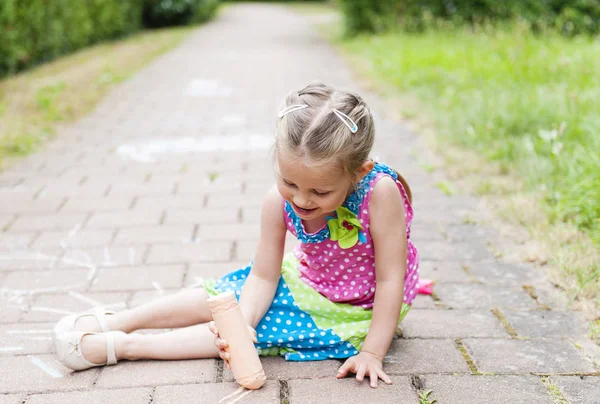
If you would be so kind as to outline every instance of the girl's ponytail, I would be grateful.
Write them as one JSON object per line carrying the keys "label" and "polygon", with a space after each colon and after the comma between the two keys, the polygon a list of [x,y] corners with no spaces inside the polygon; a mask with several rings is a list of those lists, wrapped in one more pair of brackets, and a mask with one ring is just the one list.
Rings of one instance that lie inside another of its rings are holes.
{"label": "girl's ponytail", "polygon": [[410,187],[404,177],[403,177],[395,170],[393,171],[396,173],[398,180],[399,181],[400,181],[406,192],[410,203],[412,204],[412,193]]}

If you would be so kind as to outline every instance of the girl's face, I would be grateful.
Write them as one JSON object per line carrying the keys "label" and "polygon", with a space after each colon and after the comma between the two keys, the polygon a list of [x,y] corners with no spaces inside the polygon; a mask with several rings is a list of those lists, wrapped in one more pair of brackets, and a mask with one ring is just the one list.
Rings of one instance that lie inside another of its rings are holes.
{"label": "girl's face", "polygon": [[353,185],[352,179],[343,174],[341,170],[329,165],[323,165],[308,167],[298,158],[283,151],[279,151],[277,161],[277,182],[278,190],[285,200],[289,202],[298,216],[304,220],[309,220],[323,218],[341,206],[352,189]]}

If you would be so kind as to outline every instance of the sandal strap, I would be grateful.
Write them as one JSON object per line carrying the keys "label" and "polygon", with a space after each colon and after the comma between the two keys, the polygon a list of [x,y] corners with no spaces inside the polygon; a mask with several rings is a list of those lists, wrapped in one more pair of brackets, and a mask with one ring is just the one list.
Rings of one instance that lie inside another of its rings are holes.
{"label": "sandal strap", "polygon": [[104,309],[100,307],[97,307],[93,312],[93,314],[96,318],[98,322],[103,333],[107,333],[107,332],[111,331],[107,324],[105,316],[107,314],[114,314],[114,311],[109,311]]}
{"label": "sandal strap", "polygon": [[106,365],[113,365],[117,363],[114,337],[114,333],[110,332],[104,334],[106,337],[107,359]]}

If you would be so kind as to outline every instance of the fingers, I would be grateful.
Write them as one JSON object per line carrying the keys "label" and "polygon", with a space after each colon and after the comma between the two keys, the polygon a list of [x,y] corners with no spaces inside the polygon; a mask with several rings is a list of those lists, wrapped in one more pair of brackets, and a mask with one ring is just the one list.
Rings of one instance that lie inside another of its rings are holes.
{"label": "fingers", "polygon": [[215,324],[214,321],[210,321],[208,325],[209,330],[215,335],[218,335],[218,332]]}
{"label": "fingers", "polygon": [[392,381],[390,377],[382,370],[378,370],[377,373],[378,377],[386,383],[386,384],[391,385],[392,383]]}
{"label": "fingers", "polygon": [[336,377],[338,378],[342,378],[346,376],[350,370],[354,368],[354,364],[352,362],[348,361],[347,361],[339,368],[338,373]]}
{"label": "fingers", "polygon": [[257,333],[255,329],[251,327],[248,327],[250,331],[251,336],[254,343],[257,343]]}
{"label": "fingers", "polygon": [[376,388],[377,387],[378,377],[377,372],[373,370],[370,370],[369,373],[370,381],[370,385],[372,388]]}
{"label": "fingers", "polygon": [[363,381],[367,368],[368,367],[364,364],[360,364],[358,367],[356,374],[356,379],[359,381]]}

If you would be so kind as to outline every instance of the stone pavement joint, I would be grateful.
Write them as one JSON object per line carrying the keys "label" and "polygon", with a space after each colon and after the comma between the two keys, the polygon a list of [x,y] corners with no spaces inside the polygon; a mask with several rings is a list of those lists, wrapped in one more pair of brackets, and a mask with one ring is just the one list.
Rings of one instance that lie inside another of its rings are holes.
{"label": "stone pavement joint", "polygon": [[[415,218],[411,235],[421,255],[421,276],[436,282],[433,296],[419,296],[386,356],[383,367],[395,384],[374,389],[351,378],[335,380],[340,361],[289,363],[280,358],[263,358],[268,380],[261,390],[240,395],[239,403],[331,403],[348,402],[417,403],[419,393],[432,389],[430,398],[442,403],[553,403],[553,397],[568,399],[571,404],[598,402],[600,381],[600,349],[587,337],[583,321],[573,312],[566,310],[565,298],[556,292],[540,268],[504,260],[499,246],[511,246],[495,229],[473,222],[483,213],[475,198],[464,195],[447,196],[437,189],[433,177],[418,166],[417,157],[431,154],[418,138],[384,114],[385,100],[360,88],[349,67],[319,35],[308,19],[281,5],[237,4],[226,7],[215,20],[198,28],[180,46],[163,55],[114,90],[86,117],[62,127],[42,151],[23,159],[0,173],[0,404],[77,403],[215,403],[239,389],[230,372],[217,360],[123,362],[115,366],[73,373],[62,367],[54,356],[50,330],[60,317],[102,305],[118,310],[130,308],[247,265],[254,255],[259,229],[261,200],[274,181],[270,150],[278,107],[287,93],[315,80],[362,93],[376,115],[378,135],[373,154],[404,174],[414,191]],[[287,238],[287,252],[298,242]]]}

